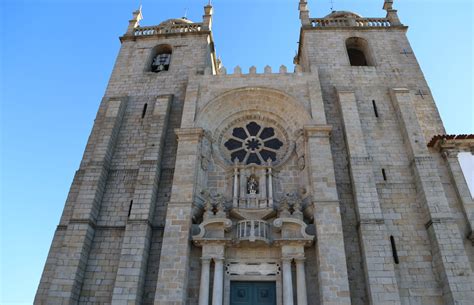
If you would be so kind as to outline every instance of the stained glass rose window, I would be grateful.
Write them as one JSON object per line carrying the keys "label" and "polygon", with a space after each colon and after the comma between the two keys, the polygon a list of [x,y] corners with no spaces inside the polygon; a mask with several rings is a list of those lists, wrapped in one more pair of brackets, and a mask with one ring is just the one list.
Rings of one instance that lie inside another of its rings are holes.
{"label": "stained glass rose window", "polygon": [[283,142],[279,139],[277,137],[273,128],[271,127],[264,127],[253,121],[242,127],[237,127],[232,130],[232,135],[224,144],[224,145],[230,153],[233,162],[236,158],[240,163],[249,164],[263,164],[269,160],[276,161],[278,150],[283,146]]}

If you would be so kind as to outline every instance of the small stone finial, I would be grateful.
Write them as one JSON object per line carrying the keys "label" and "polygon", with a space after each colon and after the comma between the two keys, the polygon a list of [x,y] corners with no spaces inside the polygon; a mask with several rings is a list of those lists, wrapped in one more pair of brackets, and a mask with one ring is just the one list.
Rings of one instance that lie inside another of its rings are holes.
{"label": "small stone finial", "polygon": [[223,75],[227,75],[227,70],[223,65],[219,70],[219,74]]}
{"label": "small stone finial", "polygon": [[385,0],[384,3],[383,9],[387,11],[390,10],[394,9],[393,8],[393,0]]}
{"label": "small stone finial", "polygon": [[132,13],[133,15],[132,19],[130,20],[129,21],[129,25],[127,30],[127,34],[131,33],[139,26],[139,22],[143,19],[142,10],[142,6],[140,5],[138,9]]}
{"label": "small stone finial", "polygon": [[311,24],[310,22],[309,13],[310,13],[308,8],[307,1],[305,0],[300,0],[299,4],[300,18],[301,22],[303,26],[306,26]]}
{"label": "small stone finial", "polygon": [[205,30],[211,30],[212,28],[212,22],[213,8],[210,0],[209,2],[204,8],[203,22],[203,26]]}
{"label": "small stone finial", "polygon": [[272,73],[272,69],[268,64],[266,67],[265,65],[264,72],[266,74],[270,74]]}
{"label": "small stone finial", "polygon": [[286,74],[287,72],[287,67],[285,65],[281,65],[279,71],[280,74]]}
{"label": "small stone finial", "polygon": [[384,3],[383,9],[386,10],[387,13],[386,18],[391,22],[389,23],[393,26],[402,25],[398,16],[397,10],[393,9],[393,0],[385,0]]}
{"label": "small stone finial", "polygon": [[139,21],[143,19],[142,12],[142,5],[140,4],[139,8],[135,11],[133,13],[133,17],[132,19]]}
{"label": "small stone finial", "polygon": [[240,66],[236,66],[234,69],[234,74],[238,75],[242,74],[242,70]]}
{"label": "small stone finial", "polygon": [[251,66],[249,69],[249,74],[256,74],[257,72],[257,70],[255,66]]}

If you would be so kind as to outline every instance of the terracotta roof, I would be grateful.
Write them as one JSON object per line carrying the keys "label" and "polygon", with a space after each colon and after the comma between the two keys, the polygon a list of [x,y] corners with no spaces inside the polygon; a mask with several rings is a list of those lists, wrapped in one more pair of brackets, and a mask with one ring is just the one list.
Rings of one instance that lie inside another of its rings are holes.
{"label": "terracotta roof", "polygon": [[474,139],[474,134],[462,134],[460,135],[438,135],[434,136],[428,144],[427,146],[430,147],[434,147],[437,143],[438,141],[443,140],[459,140]]}

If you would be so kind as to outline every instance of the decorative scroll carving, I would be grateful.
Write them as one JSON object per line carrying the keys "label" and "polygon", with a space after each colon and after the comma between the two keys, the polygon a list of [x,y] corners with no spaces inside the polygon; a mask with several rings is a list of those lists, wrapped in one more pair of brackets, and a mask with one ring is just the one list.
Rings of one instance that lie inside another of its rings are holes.
{"label": "decorative scroll carving", "polygon": [[220,218],[226,218],[227,214],[226,200],[222,194],[218,194],[212,195],[208,190],[204,190],[200,192],[204,200],[204,219],[215,217]]}

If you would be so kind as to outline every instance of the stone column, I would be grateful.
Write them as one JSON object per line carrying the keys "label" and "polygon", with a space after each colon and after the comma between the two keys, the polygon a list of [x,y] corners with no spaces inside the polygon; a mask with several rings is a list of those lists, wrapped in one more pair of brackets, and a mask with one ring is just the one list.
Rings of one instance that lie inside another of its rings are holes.
{"label": "stone column", "polygon": [[283,285],[282,283],[283,291],[283,305],[293,305],[293,291],[292,278],[291,263],[292,259],[288,258],[284,258],[282,259],[283,279]]}
{"label": "stone column", "polygon": [[362,246],[361,247],[370,304],[399,305],[400,301],[388,231],[385,225],[376,187],[372,160],[367,151],[357,105],[356,97],[353,91],[339,89],[337,90],[339,106],[342,115],[346,145],[348,150],[351,179],[359,225],[359,234]]}
{"label": "stone column", "polygon": [[268,203],[269,207],[273,207],[273,179],[272,175],[273,175],[271,166],[270,168],[269,166],[268,171]]}
{"label": "stone column", "polygon": [[411,92],[407,89],[391,89],[391,97],[403,134],[409,156],[413,159],[412,164],[419,201],[421,205],[426,228],[431,242],[433,254],[433,262],[438,273],[443,290],[443,296],[446,304],[451,305],[456,304],[471,304],[474,297],[474,282],[471,267],[464,246],[463,238],[460,234],[459,229],[453,218],[438,171],[437,165],[428,151],[425,138],[417,117]]}
{"label": "stone column", "polygon": [[185,305],[187,301],[187,290],[189,266],[190,246],[190,233],[192,221],[192,212],[198,174],[200,150],[201,150],[201,140],[203,136],[203,130],[199,128],[183,128],[175,130],[178,137],[178,145],[175,171],[170,201],[167,208],[167,214],[161,252],[160,265],[154,302],[155,305]]}
{"label": "stone column", "polygon": [[116,139],[119,132],[127,101],[118,99],[111,99],[104,102],[99,110],[93,130],[85,151],[81,167],[82,174],[80,180],[73,182],[78,184],[78,192],[73,206],[73,210],[64,235],[63,244],[57,255],[55,271],[50,283],[47,300],[52,304],[75,304],[79,299],[82,284],[90,250],[95,232],[95,226],[105,188],[108,173],[108,169],[115,147]]}
{"label": "stone column", "polygon": [[[329,137],[332,127],[327,125],[313,125],[304,127],[306,145],[307,167],[311,190],[314,209],[314,221],[317,234],[316,251],[319,277],[320,305],[336,304],[341,305],[350,305],[350,295],[346,259],[343,236],[342,222],[340,212],[340,206],[336,186],[334,167]],[[311,287],[312,290],[317,287]]]}
{"label": "stone column", "polygon": [[303,258],[295,258],[296,267],[297,285],[297,305],[308,305],[307,296],[306,283],[305,278],[306,280],[305,267],[305,259]]}
{"label": "stone column", "polygon": [[215,263],[214,270],[213,295],[212,304],[213,305],[222,305],[223,303],[223,278],[224,274],[223,267],[223,263],[224,259],[222,258],[214,258],[214,265]]}
{"label": "stone column", "polygon": [[138,170],[137,182],[135,188],[133,196],[134,202],[126,227],[122,245],[120,260],[115,282],[112,299],[112,303],[116,305],[134,303],[140,303],[143,293],[145,276],[152,231],[150,226],[155,208],[162,153],[165,138],[168,124],[168,119],[171,101],[172,96],[163,96],[156,99],[151,115],[147,116],[145,124],[148,135],[148,142]]}
{"label": "stone column", "polygon": [[468,223],[468,227],[464,235],[468,236],[474,243],[474,236],[473,232],[474,228],[474,202],[469,189],[468,185],[466,181],[461,167],[458,159],[458,155],[459,151],[456,149],[443,149],[442,154],[445,159],[449,169],[457,194],[462,206],[466,219]]}
{"label": "stone column", "polygon": [[210,258],[203,258],[205,257],[201,258],[201,275],[200,286],[199,301],[199,305],[209,305],[209,293],[210,265]]}
{"label": "stone column", "polygon": [[239,169],[236,164],[234,168],[233,185],[233,205],[234,207],[238,207],[239,193]]}

